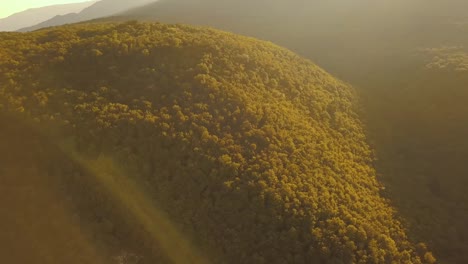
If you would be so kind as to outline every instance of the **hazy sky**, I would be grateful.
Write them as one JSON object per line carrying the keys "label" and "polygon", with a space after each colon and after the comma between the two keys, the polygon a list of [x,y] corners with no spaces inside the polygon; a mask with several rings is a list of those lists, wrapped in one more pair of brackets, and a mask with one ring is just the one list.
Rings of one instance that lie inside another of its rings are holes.
{"label": "hazy sky", "polygon": [[58,4],[74,3],[90,1],[88,0],[0,0],[0,18],[6,17],[14,13],[22,11],[31,8],[39,7]]}

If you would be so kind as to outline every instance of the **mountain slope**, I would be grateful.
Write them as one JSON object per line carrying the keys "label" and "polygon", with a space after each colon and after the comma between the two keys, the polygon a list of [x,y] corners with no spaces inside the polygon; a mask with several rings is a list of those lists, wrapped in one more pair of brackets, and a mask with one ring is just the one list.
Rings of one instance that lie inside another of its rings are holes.
{"label": "mountain slope", "polygon": [[42,20],[41,23],[36,24],[26,27],[20,27],[18,31],[23,32],[31,31],[46,27],[57,26],[65,24],[75,23],[88,20],[105,17],[117,14],[126,10],[140,6],[157,1],[155,0],[134,0],[130,1],[124,0],[101,0],[85,8],[79,12],[70,12],[53,16],[49,16],[50,19],[46,20]]}
{"label": "mountain slope", "polygon": [[[214,263],[435,263],[433,258],[423,244],[412,244],[389,202],[381,197],[381,187],[371,166],[372,157],[356,110],[356,97],[351,87],[337,80],[307,60],[273,44],[209,29],[159,24],[140,24],[131,22],[122,24],[85,24],[68,26],[26,34],[1,34],[0,89],[1,109],[28,117],[48,128],[59,127],[60,135],[53,138],[67,137],[79,154],[98,161],[107,158],[122,166],[124,178],[111,184],[133,180],[151,203],[166,212],[173,226],[183,234],[195,251],[186,251],[164,244],[172,239],[161,239],[162,228],[146,207],[127,211],[131,219],[141,220],[151,248],[159,248],[170,259],[197,251]],[[111,192],[124,196],[125,190]]]}
{"label": "mountain slope", "polygon": [[88,1],[88,2],[68,4],[48,6],[39,8],[33,8],[22,12],[16,13],[6,18],[0,19],[0,31],[15,31],[25,27],[29,27],[37,24],[52,18],[58,15],[64,15],[70,13],[75,13],[80,12],[84,9],[95,3],[97,1]]}
{"label": "mountain slope", "polygon": [[[342,79],[350,82],[358,89],[365,107],[365,117],[372,145],[378,156],[376,163],[382,180],[388,189],[385,193],[396,204],[407,220],[415,237],[429,242],[441,261],[448,263],[468,263],[468,229],[465,223],[468,218],[468,199],[465,188],[468,171],[462,159],[468,155],[468,142],[466,137],[468,114],[465,107],[467,95],[466,60],[461,53],[468,48],[468,18],[466,13],[468,2],[459,0],[441,1],[391,1],[387,0],[379,1],[362,0],[354,1],[257,1],[167,0],[129,11],[122,16],[107,19],[135,19],[204,25],[268,40],[287,47],[310,59]],[[433,54],[441,49],[443,54]]]}

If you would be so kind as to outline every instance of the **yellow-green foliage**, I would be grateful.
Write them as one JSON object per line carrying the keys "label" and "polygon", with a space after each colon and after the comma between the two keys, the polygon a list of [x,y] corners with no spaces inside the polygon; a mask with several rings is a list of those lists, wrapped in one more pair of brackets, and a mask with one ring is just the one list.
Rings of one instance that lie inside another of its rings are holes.
{"label": "yellow-green foliage", "polygon": [[308,61],[272,44],[205,28],[129,22],[121,24],[88,24],[68,26],[26,34],[0,34],[0,108],[7,112],[20,112],[42,124],[59,125],[64,136],[73,137],[78,151],[91,157],[110,156],[122,165],[135,180],[146,184],[157,202],[170,216],[175,225],[215,263],[433,263],[433,257],[422,245],[417,249],[409,241],[391,206],[380,195],[381,187],[370,164],[372,159],[355,107],[355,97],[352,88],[338,81]]}
{"label": "yellow-green foliage", "polygon": [[423,52],[427,57],[431,58],[430,62],[425,66],[429,69],[446,71],[447,72],[455,72],[464,73],[468,72],[468,54],[465,48],[461,47],[444,47],[440,48],[424,49]]}

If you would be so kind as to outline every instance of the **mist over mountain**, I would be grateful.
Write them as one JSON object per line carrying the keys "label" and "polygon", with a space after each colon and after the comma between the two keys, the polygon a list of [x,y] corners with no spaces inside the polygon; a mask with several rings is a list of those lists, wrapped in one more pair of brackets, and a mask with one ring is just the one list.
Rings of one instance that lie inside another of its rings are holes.
{"label": "mist over mountain", "polygon": [[58,15],[63,15],[71,13],[75,13],[79,12],[97,1],[87,1],[89,2],[75,3],[71,4],[55,5],[38,8],[33,8],[20,12],[14,14],[0,20],[0,31],[15,31],[20,29],[26,27],[32,26],[52,18]]}

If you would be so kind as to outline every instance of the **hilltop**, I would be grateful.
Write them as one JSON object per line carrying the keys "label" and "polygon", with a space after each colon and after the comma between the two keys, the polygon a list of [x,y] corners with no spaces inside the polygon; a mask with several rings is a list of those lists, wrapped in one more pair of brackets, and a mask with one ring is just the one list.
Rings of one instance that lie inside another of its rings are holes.
{"label": "hilltop", "polygon": [[[53,137],[59,146],[62,140],[77,160],[87,160],[95,166],[87,166],[117,204],[127,208],[127,216],[139,225],[127,233],[143,237],[144,248],[153,249],[142,253],[150,259],[160,254],[175,263],[186,263],[187,259],[201,263],[208,259],[214,263],[435,263],[434,259],[424,244],[411,241],[389,201],[382,197],[383,187],[378,182],[372,164],[373,158],[358,114],[359,110],[355,92],[352,87],[336,79],[309,61],[287,50],[270,43],[210,29],[185,26],[129,22],[118,24],[113,23],[72,25],[25,34],[14,33],[0,34],[0,108],[2,112],[21,116]],[[95,217],[96,224],[105,219],[113,225],[114,218]],[[110,160],[116,170],[105,168],[105,160]],[[158,211],[167,214],[168,223],[163,219]],[[161,209],[152,211],[153,205]]]}

